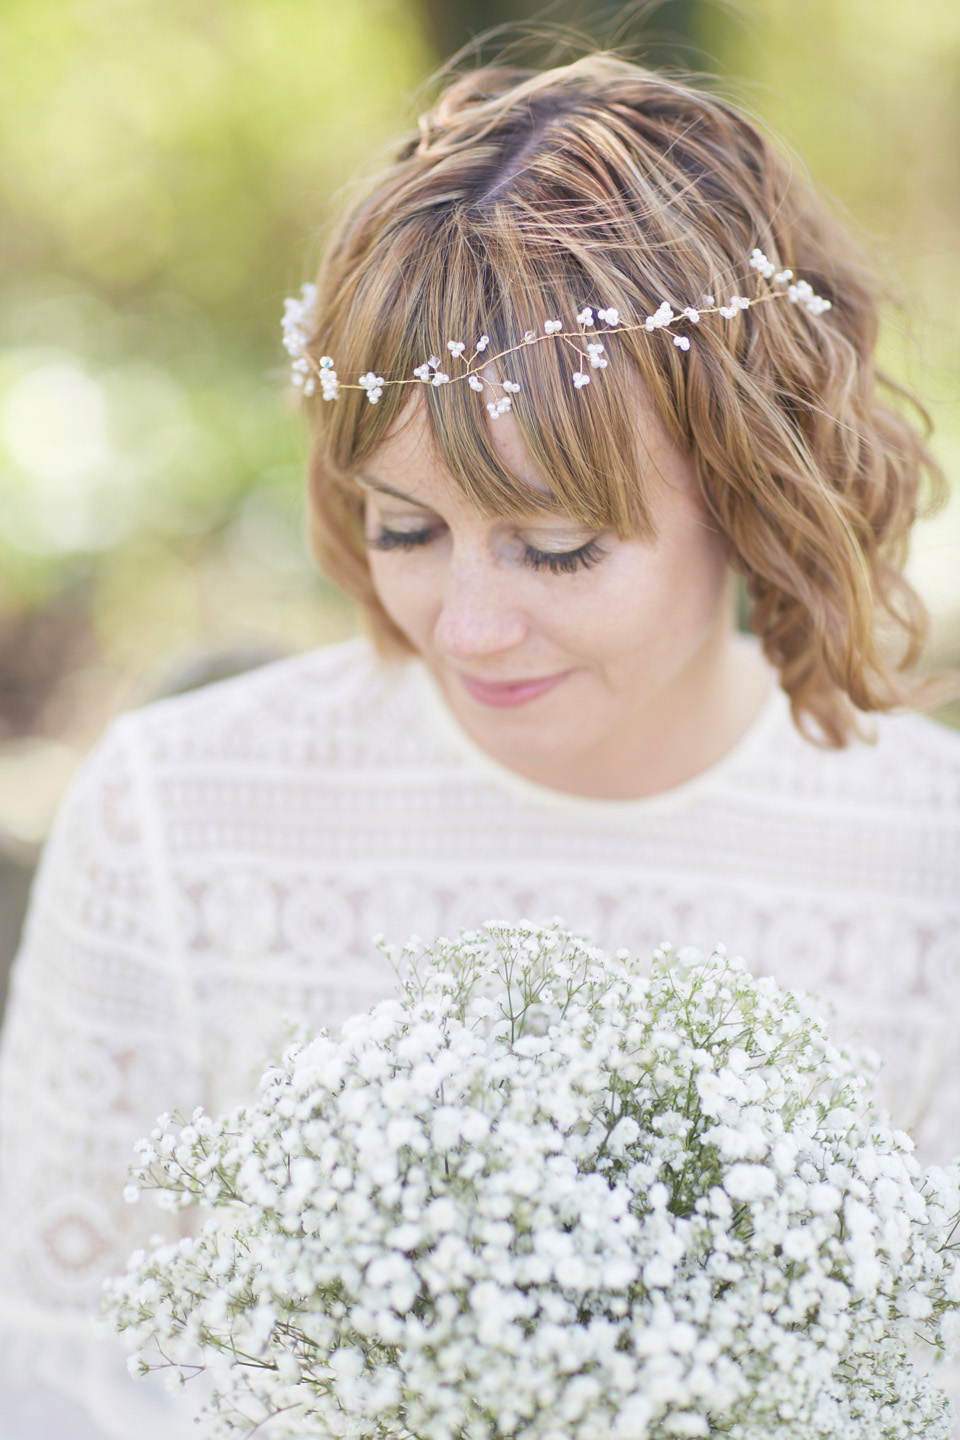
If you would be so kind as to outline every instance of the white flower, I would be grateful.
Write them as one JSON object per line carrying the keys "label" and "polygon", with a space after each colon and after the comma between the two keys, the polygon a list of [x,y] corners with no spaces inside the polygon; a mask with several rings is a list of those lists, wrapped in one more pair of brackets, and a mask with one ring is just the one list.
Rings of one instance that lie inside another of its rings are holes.
{"label": "white flower", "polygon": [[842,1193],[836,1186],[827,1182],[810,1186],[808,1193],[808,1203],[813,1214],[827,1214],[832,1213],[840,1209],[843,1201]]}
{"label": "white flower", "polygon": [[509,380],[503,380],[501,383],[504,390],[512,394],[520,392],[520,384]]}
{"label": "white flower", "polygon": [[643,1269],[642,1276],[644,1285],[649,1289],[665,1289],[673,1282],[676,1267],[663,1257],[658,1255],[649,1260]]}
{"label": "white flower", "polygon": [[741,1163],[733,1166],[728,1172],[723,1183],[725,1191],[732,1199],[747,1202],[765,1198],[773,1194],[777,1186],[777,1177],[774,1171],[762,1165],[747,1163]]}
{"label": "white flower", "polygon": [[664,300],[653,315],[647,317],[645,321],[645,329],[649,332],[670,325],[676,317],[669,303]]}
{"label": "white flower", "polygon": [[[134,1373],[168,1363],[176,1377],[209,1370],[223,1436],[260,1427],[278,1440],[306,1435],[541,1440],[636,1440],[729,1433],[751,1440],[859,1440],[882,1432],[890,1440],[950,1440],[945,1407],[934,1386],[914,1373],[906,1346],[960,1343],[960,1267],[945,1247],[960,1208],[960,1166],[923,1173],[902,1142],[863,1102],[859,1058],[831,1043],[805,998],[750,975],[740,960],[663,950],[647,970],[622,952],[607,956],[557,926],[518,922],[404,948],[401,994],[327,1035],[293,1048],[266,1074],[256,1101],[216,1121],[196,1111],[187,1123],[167,1118],[137,1150],[136,1185],[158,1189],[175,1210],[209,1200],[210,1218],[178,1242],[152,1241],[108,1287],[108,1307],[130,1340]],[[511,408],[507,393],[487,406],[493,419]]]}
{"label": "white flower", "polygon": [[770,262],[766,256],[758,247],[752,251],[749,263],[751,268],[759,272],[764,278],[769,279],[773,277],[775,272],[775,266]]}
{"label": "white flower", "polygon": [[455,359],[462,355],[465,349],[465,342],[459,341],[447,341],[447,348],[453,358]]}
{"label": "white flower", "polygon": [[944,1287],[945,1294],[950,1301],[960,1303],[960,1261],[955,1260],[952,1268],[945,1282]]}
{"label": "white flower", "polygon": [[316,305],[317,293],[316,285],[304,284],[298,297],[287,297],[284,301],[284,310],[282,321],[283,340],[285,347],[292,356],[297,356],[304,351],[308,343],[312,317]]}
{"label": "white flower", "polygon": [[[320,367],[317,378],[321,387],[323,401],[333,401],[339,397],[339,381],[336,371],[332,366],[333,362],[325,366],[325,362],[331,358],[324,356],[320,362]],[[311,388],[309,393],[313,393]]]}
{"label": "white flower", "polygon": [[809,283],[803,279],[788,287],[787,294],[790,303],[800,305],[811,314],[817,316],[832,308],[831,302],[814,293]]}
{"label": "white flower", "polygon": [[[422,382],[438,386],[448,383],[451,377],[439,369],[442,363],[440,356],[433,355],[425,362],[413,370],[414,377]],[[380,385],[384,383],[381,378]],[[359,383],[363,384],[363,379]]]}
{"label": "white flower", "polygon": [[572,376],[574,386],[579,390],[590,383],[590,375],[581,370],[577,370]]}
{"label": "white flower", "polygon": [[745,310],[750,308],[751,301],[746,297],[741,296],[734,294],[730,299],[728,305],[719,307],[719,312],[722,317],[726,319],[731,319],[735,317],[740,310]]}
{"label": "white flower", "polygon": [[477,352],[484,352],[489,345],[490,339],[489,335],[484,334],[477,340],[475,348]]}
{"label": "white flower", "polygon": [[559,320],[548,320],[544,322],[543,327],[545,334],[550,335],[560,332],[562,329],[562,322]]}
{"label": "white flower", "polygon": [[591,368],[606,368],[608,364],[608,360],[604,355],[604,347],[602,343],[598,342],[592,342],[587,345],[587,351]]}
{"label": "white flower", "polygon": [[700,319],[700,313],[695,307],[687,307],[680,313],[692,323],[698,323]]}
{"label": "white flower", "polygon": [[678,336],[674,336],[674,345],[685,351],[690,350],[690,341],[688,337],[676,335]]}
{"label": "white flower", "polygon": [[817,1238],[808,1227],[798,1227],[786,1231],[780,1240],[781,1251],[785,1258],[798,1262],[807,1262],[817,1253]]}
{"label": "white flower", "polygon": [[585,328],[592,328],[594,324],[594,314],[593,309],[589,306],[585,306],[578,314],[576,318],[578,325]]}
{"label": "white flower", "polygon": [[612,307],[604,309],[596,309],[597,318],[611,328],[617,326],[619,322],[619,311],[615,308]]}
{"label": "white flower", "polygon": [[468,377],[468,384],[471,389],[479,393],[483,391],[484,387],[484,384],[481,378],[475,374],[470,374]]}
{"label": "white flower", "polygon": [[499,418],[499,416],[508,412],[512,409],[512,400],[509,395],[505,395],[496,400],[488,402],[486,407],[492,418]]}
{"label": "white flower", "polygon": [[381,396],[384,383],[383,377],[378,376],[371,371],[358,378],[358,385],[367,392],[368,401],[372,404],[376,404]]}
{"label": "white flower", "polygon": [[[294,385],[303,389],[305,395],[310,396],[315,392],[316,380],[307,351],[312,327],[312,318],[316,303],[317,291],[314,285],[304,284],[299,297],[288,297],[284,302],[284,313],[282,319],[283,344],[293,358],[291,366],[291,378]],[[324,389],[324,399],[335,399],[337,394],[335,371]],[[329,361],[330,370],[334,362]]]}

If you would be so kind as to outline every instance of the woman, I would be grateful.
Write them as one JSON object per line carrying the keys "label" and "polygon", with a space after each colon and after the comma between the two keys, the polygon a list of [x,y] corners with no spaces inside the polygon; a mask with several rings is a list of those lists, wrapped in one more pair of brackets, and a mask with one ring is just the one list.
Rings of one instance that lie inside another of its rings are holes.
{"label": "woman", "polygon": [[[328,569],[365,607],[374,638],[283,663],[120,720],[75,787],[49,845],[14,986],[4,1053],[4,1271],[11,1370],[80,1395],[104,1434],[147,1436],[144,1391],[125,1393],[109,1347],[91,1348],[85,1322],[100,1282],[160,1219],[121,1200],[130,1147],[160,1109],[221,1108],[239,1097],[282,1036],[284,1018],[329,1027],[391,990],[391,971],[370,936],[442,932],[494,916],[559,915],[607,944],[644,952],[662,938],[739,949],[757,968],[833,1001],[842,1033],[858,1033],[884,1055],[887,1094],[928,1155],[960,1149],[960,1063],[953,1038],[960,974],[960,740],[922,719],[887,715],[920,697],[910,673],[923,633],[922,609],[899,572],[922,478],[936,470],[917,432],[878,396],[872,362],[878,315],[869,279],[838,227],[753,125],[723,102],[606,55],[541,74],[485,69],[452,84],[333,238],[317,287],[288,317],[288,338],[315,432],[310,494],[318,552]],[[734,576],[744,579],[754,640],[735,633]]]}

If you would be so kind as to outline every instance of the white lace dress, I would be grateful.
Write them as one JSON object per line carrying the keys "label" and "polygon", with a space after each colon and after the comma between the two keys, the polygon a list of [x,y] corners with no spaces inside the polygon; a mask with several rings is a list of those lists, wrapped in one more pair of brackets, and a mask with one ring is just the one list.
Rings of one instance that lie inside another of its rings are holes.
{"label": "white lace dress", "polygon": [[899,1122],[912,1126],[924,1157],[948,1158],[960,1147],[960,737],[917,717],[881,721],[878,744],[822,753],[797,736],[779,691],[736,750],[698,779],[651,800],[616,802],[571,798],[523,781],[483,756],[458,730],[419,663],[384,666],[354,641],[150,707],[117,723],[72,790],[47,849],[12,986],[2,1052],[0,1271],[0,1432],[5,1440],[175,1440],[197,1431],[170,1411],[165,1392],[128,1380],[118,1341],[93,1339],[90,1319],[102,1278],[169,1220],[149,1203],[128,1207],[121,1197],[132,1145],[162,1109],[224,1108],[249,1093],[263,1063],[284,1044],[285,1017],[329,1027],[391,991],[391,972],[370,937],[444,934],[491,917],[561,917],[607,944],[647,953],[661,938],[708,947],[720,941],[784,983],[814,990],[835,1006],[839,1033],[858,1034],[885,1057],[884,1088]]}

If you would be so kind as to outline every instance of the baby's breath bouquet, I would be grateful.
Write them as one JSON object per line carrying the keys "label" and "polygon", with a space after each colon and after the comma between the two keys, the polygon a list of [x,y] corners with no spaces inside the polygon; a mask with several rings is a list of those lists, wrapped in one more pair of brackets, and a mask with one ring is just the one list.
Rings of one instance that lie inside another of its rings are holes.
{"label": "baby's breath bouquet", "polygon": [[907,1357],[916,1345],[949,1349],[960,1331],[960,1271],[952,1239],[960,1210],[960,1169],[920,1171],[905,1134],[889,1131],[870,1108],[862,1061],[830,1042],[810,1003],[719,953],[661,952],[643,969],[621,952],[609,957],[560,928],[498,925],[403,952],[400,996],[347,1023],[341,1036],[295,1045],[264,1078],[258,1102],[215,1121],[198,1110],[185,1125],[164,1117],[141,1151],[133,1189],[157,1187],[169,1207],[205,1206],[212,1212],[196,1236],[139,1253],[107,1292],[112,1319],[133,1341],[132,1369],[169,1365],[180,1379],[205,1370],[213,1377],[216,1433],[414,1440],[641,1440],[720,1435],[752,1440],[948,1437],[947,1402]]}

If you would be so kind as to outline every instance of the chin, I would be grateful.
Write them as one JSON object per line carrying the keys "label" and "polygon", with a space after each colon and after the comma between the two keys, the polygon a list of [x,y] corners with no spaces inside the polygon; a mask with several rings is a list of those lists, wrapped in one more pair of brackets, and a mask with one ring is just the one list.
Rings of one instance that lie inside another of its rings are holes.
{"label": "chin", "polygon": [[574,763],[585,750],[590,748],[590,737],[581,732],[575,737],[547,727],[533,715],[521,717],[515,712],[506,712],[501,723],[477,724],[470,729],[478,743],[496,759],[507,766],[526,772],[553,770]]}

